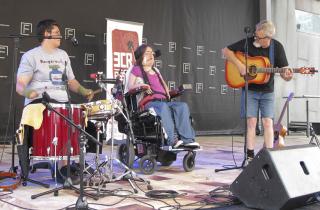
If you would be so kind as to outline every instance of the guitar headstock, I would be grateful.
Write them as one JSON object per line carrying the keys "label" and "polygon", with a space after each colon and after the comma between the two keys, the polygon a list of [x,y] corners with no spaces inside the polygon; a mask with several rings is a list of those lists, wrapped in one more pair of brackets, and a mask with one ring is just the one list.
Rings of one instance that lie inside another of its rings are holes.
{"label": "guitar headstock", "polygon": [[302,67],[300,68],[299,69],[299,73],[304,74],[313,74],[319,71],[314,69],[316,68],[312,67]]}
{"label": "guitar headstock", "polygon": [[287,100],[287,101],[291,101],[294,95],[294,94],[295,93],[291,92],[288,97]]}

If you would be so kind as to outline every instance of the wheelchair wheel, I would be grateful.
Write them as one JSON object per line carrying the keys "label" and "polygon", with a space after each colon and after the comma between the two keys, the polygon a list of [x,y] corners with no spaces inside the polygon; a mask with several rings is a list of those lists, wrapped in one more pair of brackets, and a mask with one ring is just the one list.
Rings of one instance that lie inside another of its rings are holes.
{"label": "wheelchair wheel", "polygon": [[157,164],[155,159],[149,155],[146,155],[144,156],[140,159],[139,166],[142,173],[150,175],[149,174],[155,173],[154,172]]}
{"label": "wheelchair wheel", "polygon": [[165,161],[161,162],[161,165],[164,166],[169,166],[175,161]]}
{"label": "wheelchair wheel", "polygon": [[135,155],[134,148],[132,144],[133,143],[128,142],[125,144],[121,144],[118,148],[118,154],[119,160],[130,168],[132,168],[132,167],[134,160]]}
{"label": "wheelchair wheel", "polygon": [[195,153],[193,152],[189,152],[184,156],[183,161],[183,166],[185,171],[188,172],[192,171],[194,169],[195,165]]}

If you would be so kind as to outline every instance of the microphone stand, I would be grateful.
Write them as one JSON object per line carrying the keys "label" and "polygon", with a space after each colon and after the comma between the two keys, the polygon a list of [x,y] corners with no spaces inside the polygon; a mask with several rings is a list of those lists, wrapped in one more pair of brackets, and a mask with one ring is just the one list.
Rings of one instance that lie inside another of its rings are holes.
{"label": "microphone stand", "polygon": [[228,168],[219,169],[215,169],[215,172],[226,171],[226,170],[241,169],[245,167],[245,165],[247,157],[247,132],[248,128],[247,119],[247,114],[248,90],[248,48],[248,40],[250,31],[250,27],[245,27],[244,29],[245,35],[246,33],[244,49],[245,53],[245,65],[246,73],[244,77],[245,83],[245,88],[244,92],[245,98],[244,104],[245,110],[245,119],[244,138],[244,149],[243,147],[244,153],[244,158],[242,162],[241,166],[237,166]]}
{"label": "microphone stand", "polygon": [[[83,176],[84,164],[85,160],[84,154],[86,142],[86,136],[97,144],[101,146],[103,145],[78,125],[73,122],[71,118],[71,111],[70,96],[67,79],[66,73],[66,69],[67,63],[65,63],[65,68],[63,76],[63,80],[65,84],[68,98],[68,117],[66,117],[62,114],[57,111],[49,104],[48,100],[49,96],[45,92],[43,95],[44,99],[42,103],[46,106],[47,109],[52,111],[57,114],[69,123],[68,132],[68,136],[67,149],[68,153],[67,168],[67,176],[64,183],[61,187],[57,187],[51,190],[31,196],[31,199],[34,199],[43,195],[49,194],[53,192],[55,197],[58,195],[58,191],[64,189],[69,189],[74,190],[80,194],[75,206],[77,210],[78,209],[88,209],[88,204],[84,195],[92,198],[98,201],[98,198],[93,195],[84,192]],[[71,141],[71,128],[76,128],[80,133],[79,141],[80,151],[80,156],[79,160],[80,164],[80,190],[72,185],[70,179],[70,157],[71,153],[70,149]]]}

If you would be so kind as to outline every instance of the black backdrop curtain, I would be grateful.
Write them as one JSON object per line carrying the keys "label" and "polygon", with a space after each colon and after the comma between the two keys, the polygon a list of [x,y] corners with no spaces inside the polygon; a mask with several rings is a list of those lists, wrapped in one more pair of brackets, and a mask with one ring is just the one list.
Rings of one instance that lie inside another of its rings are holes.
{"label": "black backdrop curtain", "polygon": [[[80,83],[87,87],[95,89],[99,87],[89,79],[89,74],[99,71],[105,71],[105,44],[106,18],[144,23],[143,41],[162,51],[162,55],[157,61],[161,71],[172,87],[182,84],[192,84],[192,90],[188,91],[179,100],[185,101],[189,104],[194,122],[194,126],[198,134],[225,134],[241,132],[243,126],[239,116],[240,91],[227,87],[224,78],[224,60],[221,53],[221,49],[228,44],[244,37],[243,27],[252,26],[259,20],[259,1],[253,0],[137,0],[111,0],[103,1],[93,0],[89,1],[81,0],[56,1],[40,0],[20,1],[16,0],[0,0],[0,36],[18,34],[35,34],[35,28],[38,21],[47,18],[56,19],[61,25],[62,34],[73,32],[79,41],[79,46],[75,47],[65,39],[61,47],[69,53],[75,74]],[[0,141],[5,141],[6,132],[9,137],[13,134],[12,121],[13,112],[10,98],[13,97],[16,104],[16,121],[19,122],[23,105],[23,98],[16,94],[13,82],[14,75],[12,66],[13,50],[13,40],[0,38],[0,76],[8,76],[0,78],[0,93],[2,99],[0,103]],[[30,38],[20,40],[19,53],[19,61],[23,53],[38,44],[37,40]],[[79,96],[72,94],[73,103],[80,103],[84,102]],[[104,98],[101,93],[100,98]]]}

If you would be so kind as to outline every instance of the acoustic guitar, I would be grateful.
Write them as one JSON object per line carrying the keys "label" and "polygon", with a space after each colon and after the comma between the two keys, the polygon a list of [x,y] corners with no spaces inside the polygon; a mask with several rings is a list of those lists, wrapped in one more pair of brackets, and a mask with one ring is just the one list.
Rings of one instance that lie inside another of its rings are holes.
{"label": "acoustic guitar", "polygon": [[[247,72],[248,83],[260,84],[264,84],[268,82],[270,78],[270,73],[280,73],[285,72],[286,68],[272,68],[268,58],[261,56],[256,56],[252,57],[248,56],[247,62],[248,66],[248,74]],[[226,60],[225,67],[225,78],[228,85],[233,88],[239,88],[245,86],[245,79],[239,72],[236,66],[231,61]],[[313,74],[318,71],[313,67],[302,67],[300,68],[290,68],[294,73],[309,74]],[[241,52],[236,52],[235,55],[242,63],[245,63],[245,55]]]}

